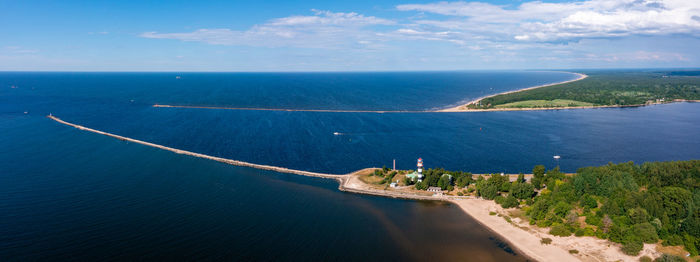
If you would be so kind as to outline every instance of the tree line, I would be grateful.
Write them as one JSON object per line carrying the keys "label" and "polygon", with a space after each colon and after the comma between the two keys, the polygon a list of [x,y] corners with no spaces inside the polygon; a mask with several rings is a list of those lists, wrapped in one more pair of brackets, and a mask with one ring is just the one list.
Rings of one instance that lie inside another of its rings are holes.
{"label": "tree line", "polygon": [[[457,189],[460,194],[463,190],[489,200],[493,200],[505,208],[522,208],[530,224],[550,228],[550,234],[560,236],[592,236],[622,244],[622,252],[631,255],[637,255],[642,249],[644,243],[656,243],[661,241],[662,245],[682,245],[693,256],[697,255],[700,247],[700,160],[689,161],[649,162],[637,166],[633,162],[581,168],[573,175],[567,176],[557,168],[546,170],[543,165],[534,166],[532,180],[528,183],[521,174],[515,182],[509,182],[508,176],[495,174],[473,180],[471,173],[456,171],[446,171],[440,168],[426,170],[424,182],[416,183],[416,189],[424,189],[430,186],[438,186],[448,190]],[[452,183],[445,184],[442,174],[452,174],[455,178]]]}
{"label": "tree line", "polygon": [[672,100],[677,99],[700,100],[700,77],[692,74],[675,74],[671,72],[609,71],[594,71],[586,73],[590,76],[585,79],[564,84],[544,87],[486,98],[482,100],[480,105],[470,105],[469,108],[487,109],[499,105],[515,102],[531,100],[545,100],[564,99],[592,103],[596,105],[637,105],[658,99]]}

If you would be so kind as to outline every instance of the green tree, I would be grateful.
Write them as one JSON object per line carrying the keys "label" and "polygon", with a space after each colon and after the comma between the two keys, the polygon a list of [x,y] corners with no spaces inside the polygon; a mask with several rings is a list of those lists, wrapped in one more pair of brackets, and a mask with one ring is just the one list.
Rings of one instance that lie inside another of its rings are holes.
{"label": "green tree", "polygon": [[450,185],[451,185],[449,176],[445,175],[441,177],[438,182],[437,185],[439,187],[443,190],[447,189]]}
{"label": "green tree", "polygon": [[570,236],[572,233],[568,228],[567,226],[561,224],[557,224],[557,225],[552,226],[549,233],[555,236],[561,236],[563,237]]}
{"label": "green tree", "polygon": [[588,208],[597,208],[598,206],[597,200],[592,196],[589,194],[585,194],[581,200],[581,205]]}
{"label": "green tree", "polygon": [[499,188],[499,191],[502,192],[509,192],[511,188],[511,183],[509,182],[504,182],[503,184],[502,182]]}
{"label": "green tree", "polygon": [[544,179],[545,169],[544,165],[536,165],[533,169],[533,177],[531,181],[535,188],[540,189],[541,189],[542,185]]}
{"label": "green tree", "polygon": [[623,244],[622,248],[621,248],[624,253],[628,255],[634,256],[638,255],[641,250],[643,249],[643,245],[642,241],[636,238],[632,239],[631,239]]}
{"label": "green tree", "polygon": [[471,173],[467,173],[463,175],[462,175],[456,179],[456,184],[458,188],[463,188],[469,185],[469,184],[473,182]]}
{"label": "green tree", "polygon": [[656,262],[686,262],[686,260],[681,257],[676,256],[668,254],[661,254],[663,255],[659,257],[654,260]]}
{"label": "green tree", "polygon": [[679,187],[665,187],[661,189],[661,194],[662,202],[665,213],[670,219],[677,220],[685,217],[688,213],[686,201],[691,198],[691,194],[689,191]]}
{"label": "green tree", "polygon": [[635,209],[630,210],[629,215],[633,223],[637,224],[647,222],[648,220],[648,214],[646,210],[640,207],[633,208]]}
{"label": "green tree", "polygon": [[528,199],[534,196],[535,194],[534,187],[532,184],[525,182],[518,182],[516,181],[511,187],[510,191],[513,196],[519,199]]}
{"label": "green tree", "polygon": [[502,202],[501,205],[503,208],[510,208],[517,207],[519,206],[519,202],[514,196],[510,195],[509,195],[503,200],[503,204]]}
{"label": "green tree", "polygon": [[477,188],[478,194],[484,198],[488,200],[491,200],[498,196],[498,188],[496,184],[487,182],[480,188]]}
{"label": "green tree", "polygon": [[659,238],[655,229],[654,226],[647,222],[643,222],[645,223],[636,224],[632,227],[632,231],[642,242],[647,243],[655,243],[657,242]]}

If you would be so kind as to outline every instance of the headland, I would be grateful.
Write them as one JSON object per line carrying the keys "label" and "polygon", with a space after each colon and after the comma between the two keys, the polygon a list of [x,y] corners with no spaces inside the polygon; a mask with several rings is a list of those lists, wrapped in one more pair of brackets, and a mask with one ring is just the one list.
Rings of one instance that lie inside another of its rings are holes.
{"label": "headland", "polygon": [[[470,195],[463,195],[457,191],[436,193],[420,190],[407,186],[391,186],[369,182],[366,178],[383,169],[373,168],[366,168],[346,174],[334,174],[304,171],[268,165],[257,164],[198,153],[174,148],[93,129],[65,121],[50,114],[48,118],[58,123],[93,133],[110,137],[180,154],[211,160],[232,165],[304,176],[338,180],[340,191],[386,197],[433,201],[447,201],[455,204],[467,214],[489,229],[503,238],[522,254],[538,261],[613,261],[617,260],[626,261],[636,261],[641,255],[658,256],[659,252],[655,250],[655,245],[645,245],[642,251],[638,256],[625,255],[619,248],[610,248],[611,243],[605,240],[592,237],[558,237],[548,234],[544,229],[530,225],[522,217],[517,215],[520,209],[503,208],[493,201]],[[476,180],[492,176],[498,176],[498,174],[472,174],[471,178]],[[506,180],[515,181],[519,175],[509,173]],[[542,244],[543,239],[555,239],[551,244]],[[524,180],[532,180],[533,174],[523,175]],[[575,254],[570,250],[576,250]],[[564,174],[568,176],[573,174]]]}
{"label": "headland", "polygon": [[[502,95],[531,90],[544,87],[559,85],[569,83],[576,81],[582,80],[588,77],[588,75],[580,73],[572,73],[578,76],[577,78],[570,80],[560,82],[541,85],[515,90],[503,92],[482,97],[476,99],[468,102],[468,103],[454,107],[438,110],[438,112],[462,112],[473,111],[471,112],[480,111],[511,111],[506,109],[499,110],[483,109],[469,109],[468,106],[471,105],[479,104],[482,100],[500,95]],[[522,110],[532,110],[532,108],[527,109]]]}
{"label": "headland", "polygon": [[678,102],[699,102],[700,78],[693,76],[683,76],[675,75],[671,72],[638,72],[632,73],[621,71],[593,71],[586,74],[572,72],[577,78],[565,81],[529,87],[490,95],[478,98],[461,105],[442,109],[420,110],[362,110],[275,108],[243,107],[210,106],[206,105],[183,105],[153,104],[155,108],[205,109],[226,110],[303,112],[350,113],[441,113],[472,112],[549,110],[638,107]]}

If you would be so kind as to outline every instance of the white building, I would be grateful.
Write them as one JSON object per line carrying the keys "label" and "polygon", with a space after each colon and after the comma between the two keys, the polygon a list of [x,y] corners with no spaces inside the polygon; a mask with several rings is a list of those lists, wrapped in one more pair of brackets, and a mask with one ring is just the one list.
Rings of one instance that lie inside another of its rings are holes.
{"label": "white building", "polygon": [[437,193],[441,193],[444,191],[439,187],[430,187],[426,190],[429,192]]}

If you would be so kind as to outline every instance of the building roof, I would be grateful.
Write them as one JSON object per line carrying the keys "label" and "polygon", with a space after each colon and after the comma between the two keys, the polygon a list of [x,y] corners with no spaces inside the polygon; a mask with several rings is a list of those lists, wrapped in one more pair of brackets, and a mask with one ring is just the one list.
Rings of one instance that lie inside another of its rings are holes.
{"label": "building roof", "polygon": [[414,171],[415,172],[406,175],[406,177],[413,178],[422,178],[423,176],[423,175],[419,173]]}

